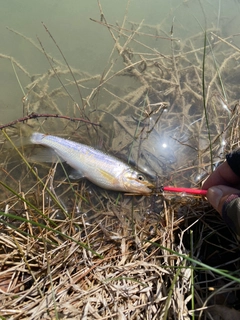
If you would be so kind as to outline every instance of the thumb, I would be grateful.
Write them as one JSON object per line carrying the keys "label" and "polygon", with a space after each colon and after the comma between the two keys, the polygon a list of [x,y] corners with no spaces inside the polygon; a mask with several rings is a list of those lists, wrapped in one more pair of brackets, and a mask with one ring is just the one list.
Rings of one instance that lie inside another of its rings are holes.
{"label": "thumb", "polygon": [[207,198],[210,204],[222,215],[222,210],[224,202],[225,202],[229,195],[234,194],[239,194],[240,192],[240,190],[230,187],[222,185],[218,185],[220,186],[215,186],[208,189],[207,196]]}

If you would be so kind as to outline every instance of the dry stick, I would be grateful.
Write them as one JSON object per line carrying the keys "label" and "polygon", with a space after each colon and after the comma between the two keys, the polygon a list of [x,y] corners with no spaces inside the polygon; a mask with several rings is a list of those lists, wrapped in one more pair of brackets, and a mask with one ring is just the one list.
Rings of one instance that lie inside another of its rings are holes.
{"label": "dry stick", "polygon": [[[26,218],[29,222],[30,218],[28,210],[28,207],[25,201],[26,200],[25,195],[24,191],[23,193],[22,191],[20,194],[22,197],[24,201],[23,203],[24,207],[24,209],[26,216]],[[33,230],[32,226],[30,222],[27,223],[29,231],[31,236],[33,237]]]}
{"label": "dry stick", "polygon": [[[111,62],[111,64],[108,70],[106,71],[105,69],[103,73],[102,72],[102,77],[101,77],[99,86],[96,86],[98,87],[94,89],[88,98],[87,103],[89,106],[89,101],[91,97],[92,96],[96,94],[100,89],[104,82],[106,82],[106,78],[109,74],[111,71],[113,67],[115,62],[116,62],[118,58],[116,58],[114,62]],[[101,4],[99,0],[97,0],[100,12],[101,20],[102,22],[104,19],[105,23],[103,23],[107,26],[108,24],[104,15],[103,10]],[[108,64],[110,60],[113,55],[116,46],[116,42],[115,40],[115,44],[109,57],[108,62]],[[121,33],[118,29],[117,31],[119,32],[118,39],[120,38]],[[124,18],[123,25],[124,25],[126,17],[126,14]],[[128,1],[126,11],[128,8],[129,4],[129,0]],[[109,27],[108,28],[109,30]]]}
{"label": "dry stick", "polygon": [[[138,27],[139,28],[135,31],[129,36],[124,44],[125,45],[121,47],[120,55],[124,54],[123,53],[126,49],[128,44],[132,41],[134,37],[137,33],[138,31],[141,27],[143,23],[143,20],[142,20]],[[119,40],[117,43],[119,44]]]}
{"label": "dry stick", "polygon": [[211,94],[210,89],[212,88],[213,84],[218,76],[219,76],[220,73],[221,75],[222,70],[226,67],[227,63],[233,59],[234,58],[239,56],[239,49],[238,51],[228,56],[222,63],[218,70],[217,70],[212,78],[212,79],[208,85],[208,88],[206,98],[207,103],[209,99],[209,95]]}
{"label": "dry stick", "polygon": [[[173,41],[171,41],[172,62],[173,71],[175,71],[172,73],[171,80],[173,79],[177,84],[177,87],[173,89],[177,90],[176,91],[176,95],[178,91],[179,93],[182,105],[183,106],[187,105],[186,104],[184,96],[182,90],[181,86],[180,75],[176,61],[176,58],[174,49],[173,45]],[[171,34],[173,37],[174,27],[174,18],[173,20],[171,30]],[[184,123],[184,121],[182,121],[181,127],[181,131],[183,131]],[[184,110],[183,108],[183,112],[184,114]]]}
{"label": "dry stick", "polygon": [[[108,78],[106,80],[106,76],[109,74],[110,70],[111,72],[112,66],[106,74],[104,79],[102,75],[102,80],[98,86],[93,90],[92,91],[88,98],[87,102],[89,105],[89,100],[93,97],[100,88],[111,79],[120,74],[125,70],[127,70],[138,64],[140,64],[142,61],[143,60],[136,62],[126,66],[126,67],[119,71],[114,74]],[[157,50],[145,45],[139,41],[137,41],[137,40],[133,38],[130,40],[152,51],[158,56],[171,60],[172,59],[164,55],[157,51]],[[112,35],[112,33],[110,29],[110,25],[105,21],[105,23],[100,23],[102,22],[90,18],[91,21],[96,22],[107,27],[109,30]],[[126,33],[122,33],[120,34],[128,38],[128,35],[124,34]],[[105,20],[104,16],[103,12],[101,11],[101,17],[103,17]],[[134,31],[134,34],[138,34],[138,30]],[[116,31],[117,30],[111,27],[112,29]],[[116,44],[116,39],[114,36],[115,42]],[[113,49],[112,53],[114,51],[114,47]],[[155,60],[154,58],[151,60]],[[111,53],[110,57],[112,55]],[[101,10],[101,6],[100,9]]]}
{"label": "dry stick", "polygon": [[42,114],[32,113],[27,116],[23,117],[8,123],[4,125],[0,125],[0,130],[1,130],[8,127],[14,126],[15,124],[24,122],[31,119],[46,118],[59,118],[64,119],[75,122],[76,121],[82,122],[96,126],[101,126],[100,124],[94,123],[88,120],[81,118],[74,118],[66,116],[64,116],[56,114]]}
{"label": "dry stick", "polygon": [[[200,47],[186,52],[182,52],[176,55],[175,58],[181,57],[184,56],[194,53],[200,52],[201,53],[204,48],[205,47]],[[217,42],[216,41],[215,45],[219,43],[221,41]],[[206,48],[209,49],[209,45],[207,45]]]}
{"label": "dry stick", "polygon": [[[202,96],[199,94],[187,84],[187,82],[184,83],[184,84],[187,90],[186,90],[187,92],[192,94],[197,100],[202,101]],[[181,92],[184,92],[184,88],[183,91]]]}
{"label": "dry stick", "polygon": [[0,58],[7,59],[9,60],[19,68],[27,77],[31,78],[31,75],[21,66],[19,62],[18,62],[12,57],[7,55],[1,54],[0,53]]}
{"label": "dry stick", "polygon": [[[175,71],[175,76],[173,73],[173,78],[174,78],[178,86],[179,91],[182,98],[182,102],[183,104],[181,105],[184,105],[184,101],[181,86],[179,72],[176,62],[174,49],[173,46],[173,41],[171,41],[171,45],[172,57],[173,70]],[[172,22],[171,32],[171,36],[173,36],[174,22],[174,18]]]}
{"label": "dry stick", "polygon": [[220,37],[213,32],[210,33],[217,38],[222,42],[233,48],[235,50],[239,52],[240,54],[240,49],[227,41],[225,41],[227,40]]}
{"label": "dry stick", "polygon": [[123,72],[128,70],[128,69],[133,67],[141,63],[141,61],[136,61],[138,62],[133,63],[129,66],[127,66],[124,68],[118,71],[108,78],[102,81],[97,87],[93,89],[91,93],[88,97],[88,102],[96,92],[106,83],[116,76],[121,75],[122,75]]}
{"label": "dry stick", "polygon": [[83,98],[79,87],[76,79],[72,71],[72,70],[69,65],[62,51],[58,45],[50,32],[44,23],[42,22],[43,25],[46,31],[56,46],[65,62],[71,74],[72,78],[73,78],[79,93],[80,98],[82,103],[82,108],[84,107]]}
{"label": "dry stick", "polygon": [[118,39],[120,39],[122,33],[122,29],[124,26],[126,22],[128,12],[130,3],[130,0],[128,0],[127,3],[124,16],[121,28],[120,28],[118,36]]}
{"label": "dry stick", "polygon": [[[224,133],[226,133],[227,130],[232,127],[232,125],[235,119],[239,117],[238,116],[237,114],[233,114],[231,118],[225,128],[218,134],[216,136],[212,141],[212,144],[216,144],[215,143]],[[205,152],[208,151],[209,146],[203,150],[202,151],[203,154]]]}
{"label": "dry stick", "polygon": [[[101,76],[100,83],[97,87],[93,90],[88,98],[87,103],[89,106],[89,100],[92,98],[90,97],[97,94],[97,93],[100,89],[103,84],[106,80],[105,80],[108,75],[111,71],[113,67],[114,63],[112,61],[111,64],[108,70],[106,70],[107,66],[104,70]],[[101,18],[102,19],[106,22],[106,20],[104,16],[100,1],[98,0],[98,4],[100,12]],[[112,50],[108,59],[108,64],[114,52],[114,46]],[[115,62],[117,60],[116,58]]]}
{"label": "dry stick", "polygon": [[[178,39],[177,38],[173,38],[161,36],[157,35],[157,34],[155,35],[147,33],[137,31],[139,32],[136,33],[137,35],[141,35],[150,37],[158,39],[170,40],[174,40],[178,41]],[[133,31],[125,28],[120,28],[123,30],[128,32],[132,32]],[[114,25],[110,24],[109,24],[113,29],[116,28]],[[133,24],[138,25],[138,23],[129,22],[133,25]],[[105,23],[99,22],[95,20],[95,21],[104,25],[104,24]],[[145,24],[142,26],[146,26]]]}
{"label": "dry stick", "polygon": [[58,80],[61,84],[64,89],[68,95],[72,100],[75,104],[75,101],[69,92],[66,87],[61,80],[52,63],[45,50],[39,38],[37,36],[37,38],[42,49],[44,54],[46,57],[54,73]]}
{"label": "dry stick", "polygon": [[[129,105],[133,105],[145,94],[148,89],[148,86],[144,85],[135,90],[130,92],[126,95],[125,94],[124,100],[126,100],[130,102],[124,107],[126,108],[121,108],[121,112],[118,112],[119,116],[123,115],[128,109]],[[119,101],[114,101],[109,105],[108,110],[116,111],[120,104],[121,99],[119,97]],[[136,110],[139,110],[136,108],[135,106]]]}
{"label": "dry stick", "polygon": [[[190,82],[187,73],[186,75],[186,79],[185,86],[191,94],[191,95],[195,96],[196,99],[200,101],[202,101],[203,98],[197,93],[198,89],[196,86],[194,90],[189,84],[190,84],[192,85],[191,80]],[[200,146],[197,146],[199,147],[195,150],[198,150],[198,158],[200,163],[199,164],[199,168],[202,167],[202,152]],[[194,71],[196,75],[198,80],[199,86],[201,85],[201,82],[199,74],[197,71],[196,67],[194,65]],[[197,55],[197,51],[193,50],[193,52],[193,53],[195,56],[196,61],[198,64],[199,66],[200,62],[199,59]],[[193,49],[194,49],[191,39],[189,39],[190,47]],[[203,126],[203,122],[201,122],[199,129],[199,135],[200,135],[202,124]],[[204,115],[203,114],[202,119],[204,119]],[[198,145],[199,143],[201,141],[198,141]]]}
{"label": "dry stick", "polygon": [[125,131],[127,133],[133,138],[134,138],[134,136],[129,129],[129,128],[124,122],[119,119],[120,118],[116,116],[112,113],[105,110],[99,109],[96,111],[105,112],[103,113],[108,114],[112,116],[113,118]]}
{"label": "dry stick", "polygon": [[[143,43],[135,39],[132,39],[132,41],[151,51],[153,51],[153,54],[160,55],[160,56],[170,60],[171,58],[157,51],[156,48],[154,48],[150,47]],[[98,23],[109,28],[111,27],[114,31],[118,31],[120,30],[110,24],[101,22],[97,20],[90,18],[90,20],[96,23]],[[121,32],[121,35],[127,37],[127,38],[130,36],[125,33]],[[137,30],[133,32],[137,35],[141,34],[142,33],[137,31]],[[170,39],[174,41],[178,41],[178,39],[174,38]],[[156,36],[150,35],[148,36],[156,37],[158,36]],[[127,29],[121,28],[122,30],[126,30]],[[145,55],[149,55],[150,54],[144,53]],[[167,37],[166,40],[169,40]],[[182,55],[177,55],[179,56],[183,55],[181,54]],[[147,33],[146,35],[148,35]]]}
{"label": "dry stick", "polygon": [[[123,27],[126,21],[126,16],[125,14],[124,19],[121,27],[117,29],[117,28],[115,25],[104,22],[102,21],[105,20],[105,19],[101,5],[99,1],[98,2],[101,17],[101,21],[96,20],[92,18],[90,18],[91,21],[96,22],[104,26],[108,26],[115,30],[115,31],[119,31],[119,29],[122,31],[124,31],[132,33],[134,31]],[[146,33],[142,32],[137,32],[136,34],[150,37],[163,39],[168,40],[174,40],[178,41],[178,39],[173,39],[169,37],[167,37],[156,35]],[[133,25],[137,25],[139,24],[132,22],[128,22]],[[129,6],[129,2],[131,1],[128,1],[127,7]],[[143,26],[147,26],[149,25],[145,25]],[[125,9],[128,10],[128,8]],[[156,29],[156,27],[153,28]],[[122,32],[121,33],[122,35]]]}
{"label": "dry stick", "polygon": [[[48,56],[39,38],[37,36],[37,38],[42,49],[53,71],[58,80],[68,95],[72,100],[77,107],[79,107],[79,106],[69,92],[66,87],[61,80],[58,74],[53,66],[53,65],[50,58]],[[63,57],[73,77],[75,83],[77,83],[75,78],[73,75],[72,71],[64,56],[56,42],[44,24],[43,24],[46,30],[56,45]],[[77,85],[77,87],[79,91],[80,97],[82,101],[82,105],[83,107],[83,102],[82,98],[78,84]],[[88,120],[83,121],[90,124],[93,123],[88,119]],[[84,113],[83,114],[85,117]]]}
{"label": "dry stick", "polygon": [[[169,41],[173,40],[177,41],[180,39],[167,37],[157,35],[157,34],[154,35],[142,32],[137,32],[137,35],[141,35],[155,38],[156,39],[171,40]],[[122,29],[128,31],[130,30],[127,29]],[[145,24],[142,26],[146,26]],[[134,24],[131,22],[130,22],[130,23]],[[136,25],[138,25],[137,22]]]}
{"label": "dry stick", "polygon": [[[198,47],[200,48],[193,49],[189,51],[183,52],[182,50],[179,54],[175,55],[175,58],[182,57],[193,53],[197,53],[197,52],[201,53],[204,48],[205,47]],[[214,32],[210,31],[212,29],[208,29],[208,33],[209,32],[221,40],[215,42],[214,44],[215,46],[220,43],[223,42],[227,44],[237,50],[240,51],[240,49],[232,45],[228,42],[227,43],[226,39],[232,38],[230,37],[223,39],[216,35],[215,34]],[[191,39],[195,39],[197,36],[201,36],[202,35],[200,32],[199,34],[189,38],[188,40],[191,41]],[[207,45],[206,48],[209,49],[209,45]],[[135,41],[137,40],[132,39]],[[174,37],[173,40],[175,40]],[[155,50],[154,48],[153,50]],[[166,56],[165,58],[167,58]]]}
{"label": "dry stick", "polygon": [[[31,44],[38,50],[42,53],[44,53],[44,52],[41,47],[38,46],[31,38],[27,37],[19,32],[15,30],[8,27],[6,27],[8,30],[23,38],[23,39],[27,41]],[[26,70],[22,69],[24,68],[18,64],[12,57],[0,54],[0,59],[1,57],[3,58],[12,59],[13,62],[24,72],[30,77],[31,77]],[[64,64],[59,60],[56,59],[52,56],[45,52],[46,54],[50,59],[52,61],[60,66],[65,67],[65,64]],[[88,79],[87,80],[83,79],[79,80],[78,79],[78,83],[88,81]],[[90,75],[86,72],[83,74],[90,77]],[[91,79],[91,78],[89,79],[90,81]]]}
{"label": "dry stick", "polygon": [[[171,38],[167,36],[168,34],[168,32],[167,32],[162,29],[162,25],[166,22],[167,19],[169,19],[169,15],[166,15],[164,19],[161,19],[161,22],[156,25],[144,24],[144,28],[145,27],[151,30],[155,30],[156,34],[156,35],[152,37],[154,37],[169,40],[171,40]],[[129,21],[129,23],[133,26],[135,26],[139,24],[133,21]],[[166,37],[160,36],[158,35],[160,31],[161,32],[165,34],[166,34]],[[175,38],[174,40],[178,41],[179,40]],[[143,34],[144,36],[144,33]]]}
{"label": "dry stick", "polygon": [[24,96],[25,96],[25,92],[23,88],[20,80],[17,73],[16,69],[12,60],[11,61],[12,67],[16,78],[19,86]]}
{"label": "dry stick", "polygon": [[[108,29],[112,37],[115,42],[115,45],[119,53],[119,54],[123,56],[125,61],[124,60],[125,65],[129,67],[132,66],[132,62],[130,58],[126,55],[123,54],[124,52],[123,48],[117,40],[117,39],[114,35],[111,29],[108,26]],[[148,83],[142,75],[140,71],[139,71],[135,68],[134,67],[131,71],[134,76],[136,76],[142,85],[149,87]],[[136,34],[135,30],[134,33],[129,37],[134,38],[132,37]]]}
{"label": "dry stick", "polygon": [[120,100],[120,101],[125,103],[129,106],[136,110],[137,111],[138,111],[138,107],[137,107],[133,104],[125,99],[120,97],[116,95],[112,92],[110,91],[106,88],[104,88],[105,91],[114,97],[118,100]]}
{"label": "dry stick", "polygon": [[[195,87],[194,89],[189,85],[188,84],[188,83],[192,85],[191,80],[190,82],[187,73],[186,75],[186,79],[185,86],[192,95],[196,97],[199,101],[202,101],[203,98],[197,93],[198,89],[195,85]],[[199,53],[199,52],[195,50],[191,38],[188,40],[191,48],[192,48],[192,52],[194,55],[198,66],[200,65],[200,61],[198,56],[197,53]],[[198,140],[198,148],[195,150],[198,151],[198,155],[199,163],[198,167],[200,168],[203,166],[202,161],[203,158],[202,155],[203,154],[200,147],[200,140]],[[194,71],[198,80],[199,87],[202,83],[199,73],[202,70],[197,71],[197,66],[195,67],[194,65]],[[198,125],[199,135],[200,135],[201,130],[203,123],[203,121],[202,120],[199,126]],[[203,114],[202,119],[204,119],[204,115]]]}
{"label": "dry stick", "polygon": [[[105,18],[99,1],[98,2],[99,6],[101,15],[103,18],[108,29],[114,41],[115,45],[114,45],[121,56],[123,56],[125,64],[125,65],[129,67],[132,66],[132,62],[131,59],[128,58],[127,55],[123,55],[124,51],[124,49],[128,43],[133,37],[138,31],[139,30],[134,30],[134,31],[131,36],[127,37],[127,41],[126,41],[124,46],[121,46],[118,40],[122,34],[122,29],[121,27],[119,33],[118,37],[115,37],[113,32],[110,27]],[[141,77],[141,73],[137,70],[134,67],[132,71],[132,72],[139,80],[143,85],[147,85],[147,82]],[[126,15],[123,22],[123,26],[124,24],[126,19]],[[128,4],[129,6],[129,2],[128,0]]]}
{"label": "dry stick", "polygon": [[[19,32],[15,30],[8,27],[6,27],[8,30],[12,32],[21,37],[27,41],[31,44],[38,50],[42,53],[44,53],[44,52],[41,47],[38,46],[31,38],[27,37]],[[64,64],[60,61],[52,57],[51,55],[47,54],[47,55],[53,62],[62,66],[64,66]]]}

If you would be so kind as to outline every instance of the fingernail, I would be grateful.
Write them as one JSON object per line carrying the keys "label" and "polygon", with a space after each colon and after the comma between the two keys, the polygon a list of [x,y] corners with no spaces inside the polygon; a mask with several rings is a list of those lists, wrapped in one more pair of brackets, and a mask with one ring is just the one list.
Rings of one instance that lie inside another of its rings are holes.
{"label": "fingernail", "polygon": [[207,197],[212,206],[216,209],[218,208],[219,204],[220,201],[223,195],[223,193],[221,189],[217,187],[212,187],[208,189]]}

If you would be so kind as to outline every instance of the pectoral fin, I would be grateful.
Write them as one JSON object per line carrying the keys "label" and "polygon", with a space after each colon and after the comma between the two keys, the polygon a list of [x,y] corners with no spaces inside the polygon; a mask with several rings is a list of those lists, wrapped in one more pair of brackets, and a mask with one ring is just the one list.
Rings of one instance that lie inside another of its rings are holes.
{"label": "pectoral fin", "polygon": [[80,172],[76,170],[73,169],[71,172],[71,174],[69,176],[70,179],[77,180],[84,178],[84,175]]}

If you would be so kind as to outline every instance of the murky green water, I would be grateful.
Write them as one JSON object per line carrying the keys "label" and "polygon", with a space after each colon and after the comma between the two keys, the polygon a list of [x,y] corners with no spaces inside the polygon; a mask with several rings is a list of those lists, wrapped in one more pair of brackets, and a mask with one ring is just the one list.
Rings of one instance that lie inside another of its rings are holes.
{"label": "murky green water", "polygon": [[[71,74],[61,54],[42,24],[48,28],[72,69],[79,83],[84,105],[84,113],[93,121],[102,123],[102,129],[88,131],[84,125],[78,131],[55,121],[46,120],[42,128],[46,132],[62,135],[65,129],[65,135],[114,153],[129,157],[142,169],[172,184],[193,185],[199,181],[199,176],[209,170],[212,161],[217,164],[224,155],[225,145],[229,143],[231,111],[238,98],[237,85],[239,35],[238,34],[240,5],[238,1],[134,1],[114,1],[110,0],[96,1],[46,1],[36,2],[24,0],[10,2],[2,1],[0,19],[1,55],[0,64],[1,72],[0,76],[1,92],[0,105],[1,111],[1,123],[6,123],[32,112],[43,113],[59,113],[78,117],[82,115],[78,106],[74,105],[73,100],[81,106],[81,99]],[[204,30],[208,30],[205,57],[205,84],[209,124],[207,125],[203,106],[201,69],[203,61]],[[67,90],[63,89],[57,77],[51,70],[55,67]],[[129,61],[136,66],[137,76],[129,66]],[[33,129],[39,130],[39,122],[32,122]],[[109,29],[105,27],[101,9],[109,25]],[[49,61],[41,50],[41,45],[50,56]],[[22,65],[22,71],[10,58]],[[121,47],[113,46],[117,38]],[[119,26],[123,26],[123,30],[119,33]],[[109,79],[102,85],[102,79]],[[234,57],[226,62],[229,55]],[[60,60],[55,64],[54,59]],[[76,134],[72,136],[72,129]],[[25,96],[24,106],[22,100]],[[209,137],[212,143],[210,147]]]}
{"label": "murky green water", "polygon": [[[18,61],[32,74],[42,74],[48,69],[49,65],[44,55],[37,50],[27,41],[7,30],[6,25],[30,38],[39,45],[36,36],[41,40],[46,50],[56,58],[60,58],[59,52],[45,31],[41,23],[44,22],[54,36],[58,44],[63,51],[69,63],[74,67],[92,73],[103,73],[113,46],[113,42],[106,28],[89,20],[92,19],[101,20],[97,1],[43,1],[35,2],[28,0],[14,1],[1,1],[0,24],[1,54],[12,56]],[[204,19],[201,7],[198,1],[161,1],[151,0],[146,2],[142,0],[138,1],[130,1],[126,20],[153,25],[162,25],[168,37],[174,20],[174,36],[185,38],[201,31],[198,21],[204,29]],[[1,59],[1,73],[0,77],[1,91],[1,123],[14,119],[22,114],[21,101],[23,94],[19,86],[11,64],[9,60]],[[205,13],[208,27],[213,25],[221,27],[221,34],[227,36],[238,32],[239,2],[233,0],[229,1],[201,1]],[[122,23],[126,11],[127,1],[112,1],[106,0],[101,2],[103,10],[109,23]],[[169,52],[169,43],[162,44],[158,41],[145,37],[144,41],[164,53]],[[30,81],[21,73],[17,70],[20,82],[24,88]],[[234,37],[234,42],[239,42],[239,37]]]}

